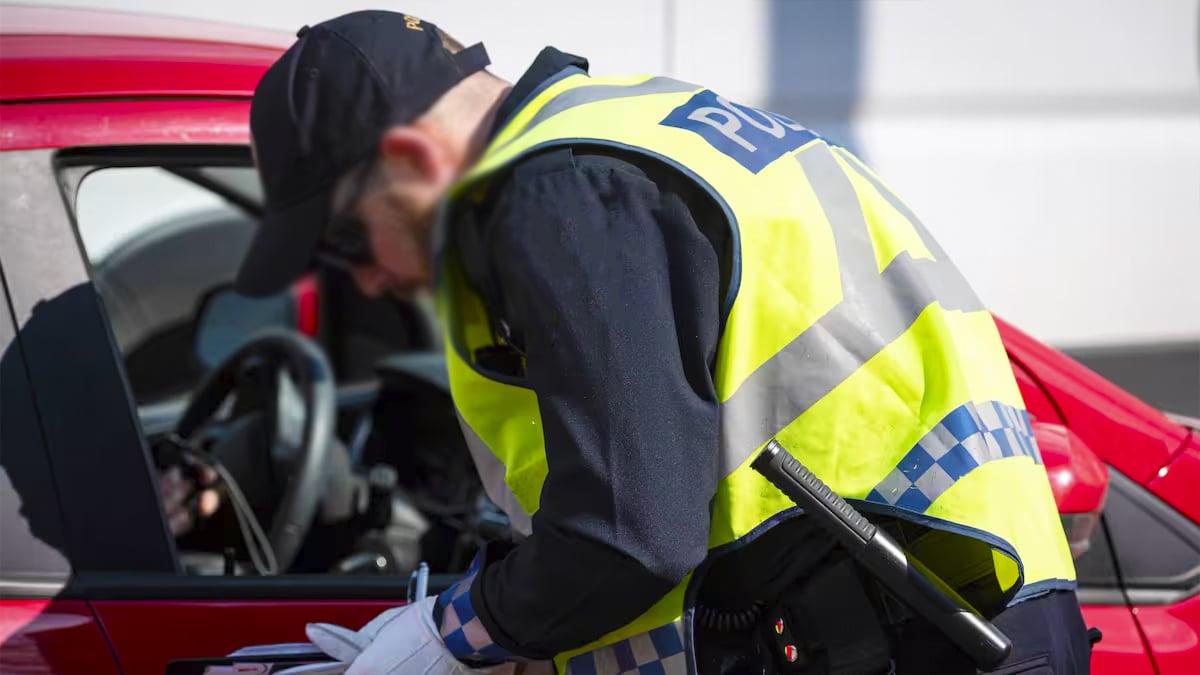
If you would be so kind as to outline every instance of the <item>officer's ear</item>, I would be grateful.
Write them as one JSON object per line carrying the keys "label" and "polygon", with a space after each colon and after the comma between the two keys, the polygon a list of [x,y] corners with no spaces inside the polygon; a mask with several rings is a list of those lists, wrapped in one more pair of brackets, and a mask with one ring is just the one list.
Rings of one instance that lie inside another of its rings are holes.
{"label": "officer's ear", "polygon": [[430,181],[438,181],[445,169],[440,148],[428,135],[410,126],[393,126],[384,133],[380,141],[380,154],[383,166],[389,177]]}

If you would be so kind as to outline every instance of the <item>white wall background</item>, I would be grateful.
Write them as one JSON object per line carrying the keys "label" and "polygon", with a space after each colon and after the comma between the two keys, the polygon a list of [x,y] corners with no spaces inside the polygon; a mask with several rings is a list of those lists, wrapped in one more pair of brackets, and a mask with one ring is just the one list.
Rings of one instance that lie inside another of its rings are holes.
{"label": "white wall background", "polygon": [[[704,84],[735,100],[782,111],[852,147],[889,180],[932,230],[993,309],[1049,342],[1068,347],[1167,341],[1200,342],[1200,3],[1195,0],[642,0],[498,2],[494,0],[389,0],[373,6],[420,15],[468,42],[485,39],[498,74],[515,79],[545,43],[589,57],[594,73],[656,72]],[[45,4],[112,8],[234,22],[286,31],[368,5],[350,0],[56,0]]]}

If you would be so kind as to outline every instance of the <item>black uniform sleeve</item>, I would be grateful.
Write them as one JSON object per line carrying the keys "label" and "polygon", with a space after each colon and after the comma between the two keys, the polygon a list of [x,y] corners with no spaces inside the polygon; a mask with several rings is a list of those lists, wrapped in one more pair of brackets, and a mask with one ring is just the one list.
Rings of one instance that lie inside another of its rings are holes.
{"label": "black uniform sleeve", "polygon": [[719,335],[720,279],[718,253],[694,220],[680,195],[655,183],[638,167],[612,157],[570,155],[566,165],[516,176],[502,189],[483,235],[506,316],[526,351],[528,385],[537,393],[550,466],[530,537],[479,575],[470,595],[476,611],[495,642],[521,657],[542,658],[581,646],[635,619],[681,580],[706,556],[711,502],[718,479],[718,408],[710,373]]}

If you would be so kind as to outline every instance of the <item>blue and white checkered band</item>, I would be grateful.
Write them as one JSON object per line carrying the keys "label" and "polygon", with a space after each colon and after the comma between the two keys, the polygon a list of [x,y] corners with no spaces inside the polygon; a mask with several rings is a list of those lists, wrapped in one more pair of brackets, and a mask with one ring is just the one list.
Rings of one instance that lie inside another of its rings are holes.
{"label": "blue and white checkered band", "polygon": [[910,450],[892,471],[880,481],[866,497],[866,501],[889,505],[920,513],[924,511],[960,478],[985,462],[1016,456],[1028,456],[1038,463],[1042,462],[1027,412],[999,402],[967,403],[950,412]]}
{"label": "blue and white checkered band", "polygon": [[470,589],[481,567],[481,554],[476,555],[464,578],[439,594],[437,602],[441,610],[440,634],[448,650],[459,660],[489,663],[511,660],[513,656],[507,649],[495,644],[473,609],[470,598]]}
{"label": "blue and white checkered band", "polygon": [[565,675],[687,675],[686,655],[684,651],[683,626],[682,621],[676,621],[583,654],[576,655],[568,660]]}

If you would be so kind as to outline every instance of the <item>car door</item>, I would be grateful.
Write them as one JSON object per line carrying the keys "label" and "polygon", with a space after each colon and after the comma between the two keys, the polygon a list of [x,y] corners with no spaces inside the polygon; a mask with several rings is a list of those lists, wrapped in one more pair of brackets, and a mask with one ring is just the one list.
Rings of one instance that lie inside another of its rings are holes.
{"label": "car door", "polygon": [[[1100,630],[1104,638],[1092,648],[1091,671],[1096,675],[1156,675],[1156,670],[1133,607],[1124,594],[1102,516],[1101,523],[1091,531],[1088,550],[1075,560],[1079,588],[1078,593],[1086,625]],[[1055,424],[1065,424],[1060,412],[1040,383],[1018,358],[1013,357],[1011,365],[1027,409],[1034,420]]]}
{"label": "car door", "polygon": [[54,247],[53,233],[44,241],[40,238],[48,215],[38,207],[39,199],[58,198],[50,168],[50,153],[45,151],[0,152],[0,412],[0,656],[0,673],[80,675],[119,673],[118,667],[99,622],[79,590],[70,535],[74,533],[63,513],[57,461],[47,450],[62,440],[56,429],[46,429],[44,421],[56,422],[56,415],[44,407],[50,402],[35,395],[30,379],[45,376],[47,351],[41,343],[48,317],[53,322],[56,303],[73,303],[55,289],[72,284],[72,264],[79,265],[79,258],[48,256],[40,261],[25,256],[31,248]]}
{"label": "car door", "polygon": [[1107,519],[1102,515],[1100,525],[1092,532],[1088,550],[1075,560],[1079,588],[1077,592],[1081,605],[1086,625],[1100,629],[1103,639],[1093,647],[1091,665],[1094,675],[1153,675],[1160,672],[1156,667],[1144,633],[1138,620],[1137,611],[1122,585],[1109,534]]}
{"label": "car door", "polygon": [[1093,531],[1090,550],[1076,560],[1080,598],[1087,624],[1101,628],[1105,637],[1093,650],[1092,669],[1098,673],[1156,672],[1167,675],[1200,671],[1200,528],[1195,487],[1199,478],[1195,432],[1076,362],[998,319],[997,323],[1031,416],[1067,425],[1108,465],[1111,485],[1100,527]]}
{"label": "car door", "polygon": [[1110,549],[1116,575],[1125,602],[1132,612],[1159,674],[1170,675],[1194,672],[1200,667],[1200,526],[1144,486],[1114,469],[1110,469],[1110,492],[1103,517],[1106,541],[1103,545]]}

